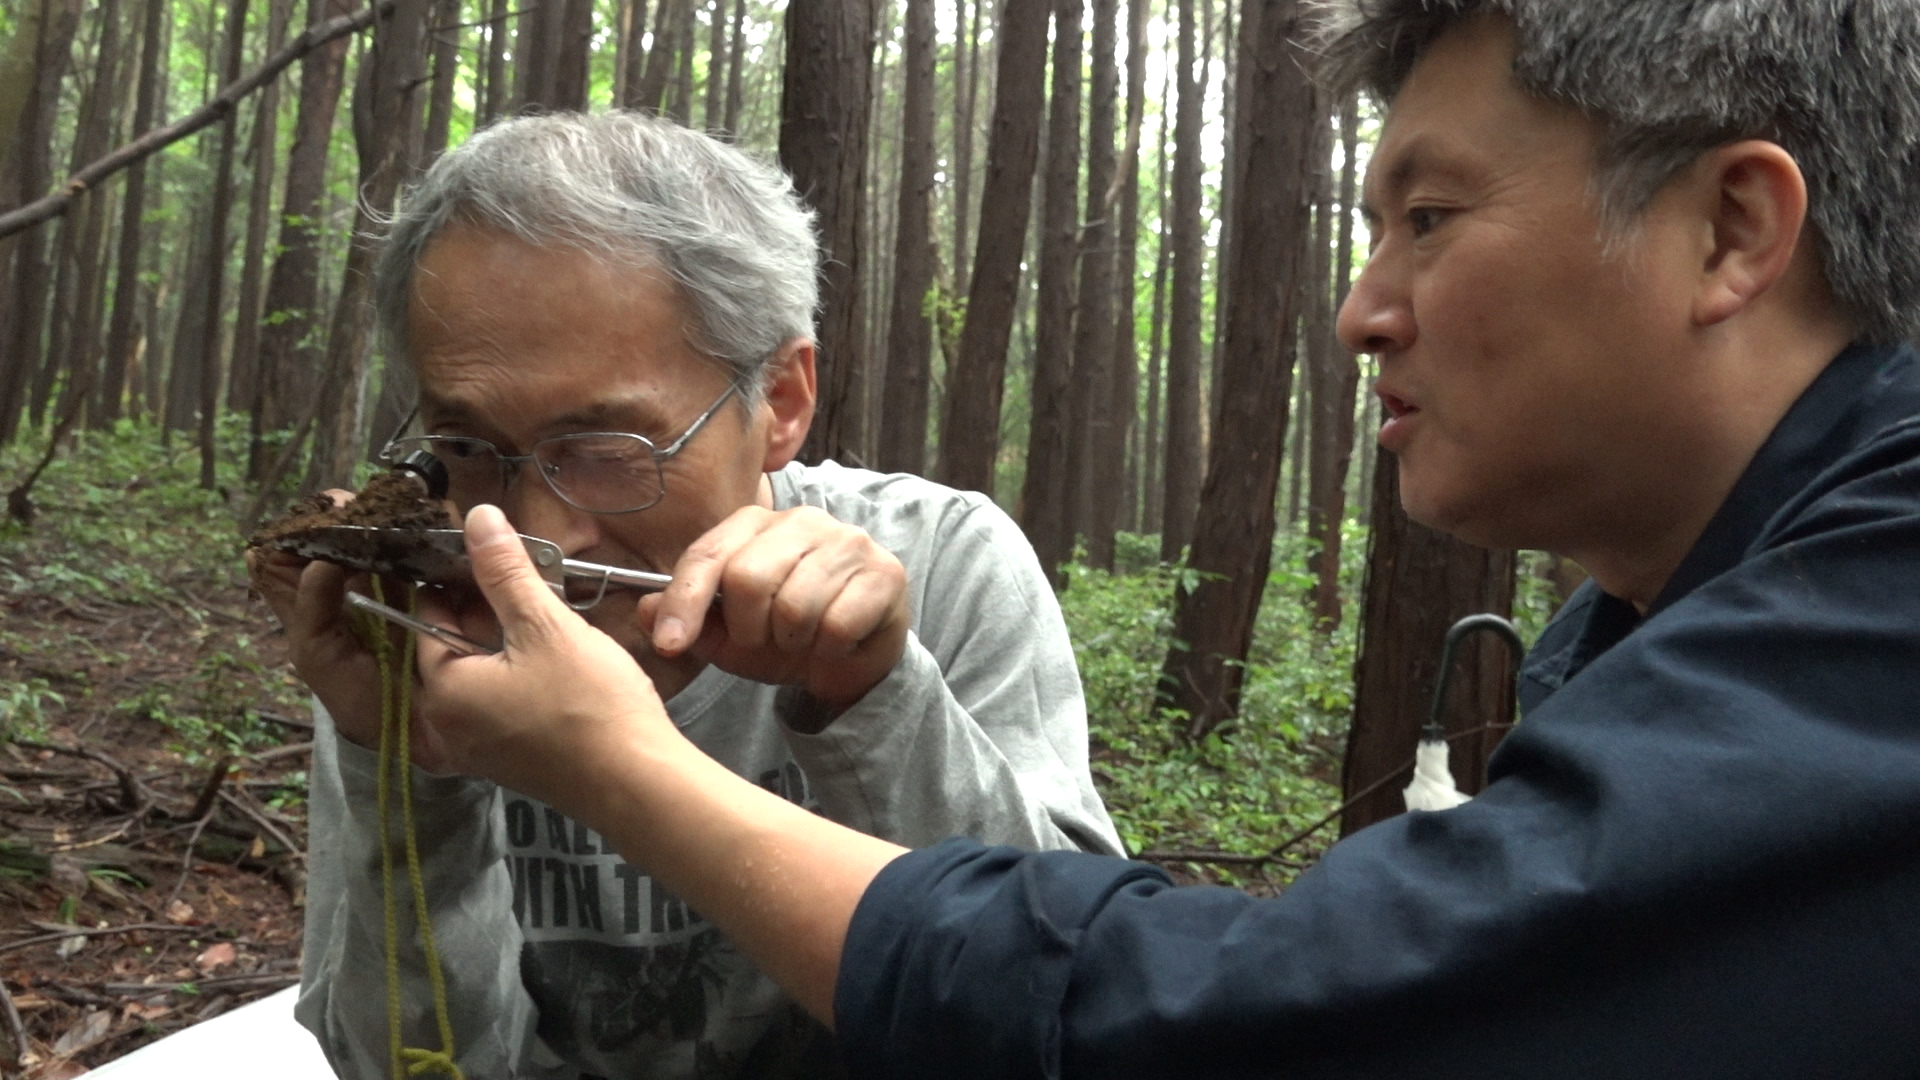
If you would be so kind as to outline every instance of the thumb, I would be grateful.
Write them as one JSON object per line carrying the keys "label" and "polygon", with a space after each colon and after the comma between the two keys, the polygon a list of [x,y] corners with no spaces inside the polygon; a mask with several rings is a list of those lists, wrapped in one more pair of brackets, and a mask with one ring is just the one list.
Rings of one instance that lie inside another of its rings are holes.
{"label": "thumb", "polygon": [[484,504],[473,507],[465,519],[464,541],[476,583],[494,613],[509,647],[550,636],[556,629],[556,618],[566,610],[537,571],[514,529],[496,506]]}

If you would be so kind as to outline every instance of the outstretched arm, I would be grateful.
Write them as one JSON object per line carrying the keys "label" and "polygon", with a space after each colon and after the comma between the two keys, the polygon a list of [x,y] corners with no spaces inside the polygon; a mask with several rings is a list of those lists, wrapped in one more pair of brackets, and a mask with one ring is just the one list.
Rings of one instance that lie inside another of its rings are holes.
{"label": "outstretched arm", "polygon": [[421,717],[434,729],[454,767],[540,799],[603,834],[628,861],[644,867],[715,924],[813,1015],[831,1025],[834,984],[848,925],[861,895],[880,870],[905,849],[841,827],[754,786],[704,755],[676,730],[647,677],[623,648],[567,609],[544,585],[500,511],[481,505],[467,515],[466,540],[477,582],[499,621],[503,650],[492,656],[458,656],[429,639],[420,641]]}

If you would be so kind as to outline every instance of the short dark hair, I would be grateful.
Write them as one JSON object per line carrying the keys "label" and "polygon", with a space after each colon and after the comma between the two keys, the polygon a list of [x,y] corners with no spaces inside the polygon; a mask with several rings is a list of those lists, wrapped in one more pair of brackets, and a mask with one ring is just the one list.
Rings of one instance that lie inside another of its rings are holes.
{"label": "short dark hair", "polygon": [[1365,88],[1383,103],[1391,102],[1426,49],[1447,30],[1477,16],[1498,15],[1509,19],[1517,39],[1513,72],[1524,91],[1582,109],[1603,124],[1594,185],[1603,219],[1614,233],[1624,233],[1667,182],[1706,151],[1749,137],[1774,141],[1794,157],[1807,181],[1814,238],[1827,284],[1869,341],[1888,342],[1920,337],[1920,3],[1915,0],[1329,0],[1323,3],[1319,47],[1327,80],[1339,89]]}

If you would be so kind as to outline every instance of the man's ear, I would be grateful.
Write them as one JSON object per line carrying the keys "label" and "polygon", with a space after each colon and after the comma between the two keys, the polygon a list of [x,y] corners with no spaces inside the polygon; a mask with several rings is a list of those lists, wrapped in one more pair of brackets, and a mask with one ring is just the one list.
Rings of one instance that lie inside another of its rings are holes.
{"label": "man's ear", "polygon": [[782,468],[797,456],[809,430],[814,413],[816,397],[815,347],[812,341],[796,337],[783,344],[766,366],[763,396],[768,438],[762,471],[772,472]]}
{"label": "man's ear", "polygon": [[1758,139],[1741,141],[1708,153],[1697,166],[1710,205],[1711,247],[1696,294],[1693,315],[1696,325],[1709,326],[1725,321],[1773,287],[1787,273],[1800,246],[1808,203],[1805,181],[1793,157],[1776,143]]}

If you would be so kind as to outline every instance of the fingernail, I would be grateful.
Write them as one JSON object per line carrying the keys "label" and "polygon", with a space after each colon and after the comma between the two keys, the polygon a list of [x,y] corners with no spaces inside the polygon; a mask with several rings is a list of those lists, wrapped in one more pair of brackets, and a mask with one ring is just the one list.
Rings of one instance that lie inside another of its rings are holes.
{"label": "fingernail", "polygon": [[469,510],[466,520],[466,529],[469,542],[478,545],[498,542],[513,535],[512,527],[498,507],[488,504],[480,504]]}
{"label": "fingernail", "polygon": [[686,637],[686,626],[680,619],[672,617],[668,617],[661,620],[656,629],[655,640],[658,646],[663,649],[678,649]]}

